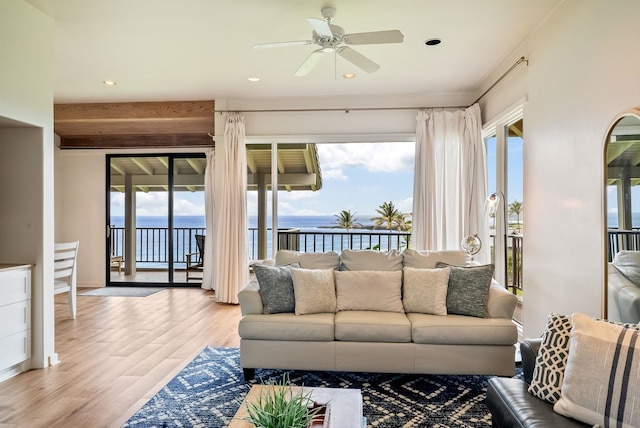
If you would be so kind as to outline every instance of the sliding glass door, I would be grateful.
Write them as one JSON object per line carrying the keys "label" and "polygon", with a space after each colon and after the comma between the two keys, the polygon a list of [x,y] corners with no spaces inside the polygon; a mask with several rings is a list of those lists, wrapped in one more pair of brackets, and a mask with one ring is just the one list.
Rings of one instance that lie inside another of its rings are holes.
{"label": "sliding glass door", "polygon": [[134,155],[107,155],[107,223],[106,227],[107,281],[108,285],[191,285],[200,284],[202,275],[202,254],[197,246],[205,234],[204,219],[204,172],[206,161],[203,154],[148,154]]}

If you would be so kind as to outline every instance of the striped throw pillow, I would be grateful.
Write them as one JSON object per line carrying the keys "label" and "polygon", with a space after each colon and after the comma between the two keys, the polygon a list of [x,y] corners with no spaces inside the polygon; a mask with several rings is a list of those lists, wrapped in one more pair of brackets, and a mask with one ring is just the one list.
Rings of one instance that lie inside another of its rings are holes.
{"label": "striped throw pillow", "polygon": [[554,410],[558,413],[592,425],[624,427],[630,428],[640,426],[640,354],[640,333],[637,327],[632,328],[594,319],[582,314],[574,314],[572,318],[573,326],[571,333],[571,343],[560,398],[554,406]]}

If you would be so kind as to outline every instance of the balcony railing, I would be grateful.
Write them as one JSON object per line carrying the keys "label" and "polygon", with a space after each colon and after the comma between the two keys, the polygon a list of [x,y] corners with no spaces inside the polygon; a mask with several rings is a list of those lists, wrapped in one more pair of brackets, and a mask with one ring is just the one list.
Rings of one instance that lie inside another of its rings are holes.
{"label": "balcony railing", "polygon": [[[278,232],[278,248],[306,252],[319,252],[334,251],[339,252],[345,249],[374,249],[384,251],[395,249],[402,251],[407,248],[411,233],[383,230],[333,231],[322,232],[314,231],[306,231],[295,228],[293,229],[283,229]],[[166,267],[169,261],[168,228],[136,228],[136,264],[143,264],[139,267]],[[522,236],[509,235],[507,241],[507,259],[508,287],[515,294],[522,294]],[[174,250],[173,264],[177,268],[184,268],[186,264],[186,254],[197,252],[195,235],[205,234],[205,228],[174,228],[173,240]],[[615,243],[617,249],[640,249],[640,233],[636,231],[616,231],[614,235],[610,230],[610,247]],[[124,227],[111,227],[111,240],[112,256],[124,256]],[[253,260],[258,259],[257,228],[248,228],[249,258]],[[491,235],[491,248],[492,260],[495,241],[495,235]],[[268,229],[268,241],[271,241],[271,229]]]}
{"label": "balcony railing", "polygon": [[640,251],[640,230],[635,229],[631,230],[609,229],[608,232],[608,261],[611,262],[617,253],[623,250]]}
{"label": "balcony railing", "polygon": [[[168,228],[136,228],[136,264],[146,264],[146,267],[166,267],[169,262]],[[195,239],[195,235],[201,235],[205,234],[205,228],[173,228],[173,237],[174,257],[173,259],[174,267],[179,268],[186,268],[186,255],[190,253],[195,253],[198,251]],[[122,256],[125,263],[126,261],[124,250],[125,236],[125,229],[121,227],[111,227],[111,256]]]}

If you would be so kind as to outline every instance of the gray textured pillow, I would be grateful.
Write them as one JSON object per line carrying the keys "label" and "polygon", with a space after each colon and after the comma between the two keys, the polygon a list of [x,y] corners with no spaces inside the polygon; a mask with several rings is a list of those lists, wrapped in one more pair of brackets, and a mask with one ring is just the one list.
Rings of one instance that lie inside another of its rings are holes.
{"label": "gray textured pillow", "polygon": [[401,298],[402,276],[402,271],[335,271],[337,303],[337,311],[346,311],[350,310],[365,311],[404,312]]}
{"label": "gray textured pillow", "polygon": [[403,292],[403,304],[405,312],[410,313],[420,313],[438,315],[447,315],[447,308],[446,303],[448,283],[450,272],[449,268],[433,269],[418,269],[410,267],[404,267]]}
{"label": "gray textured pillow", "polygon": [[432,269],[436,268],[436,264],[440,262],[455,266],[466,266],[470,258],[466,252],[459,250],[431,251],[424,250],[423,251],[408,249],[403,252],[403,263],[405,267],[422,268]]}
{"label": "gray textured pillow", "polygon": [[385,252],[373,250],[352,250],[344,249],[340,255],[340,260],[341,264],[340,271],[400,271],[403,269],[402,258],[402,253],[397,250],[392,250]]}
{"label": "gray textured pillow", "polygon": [[299,267],[299,263],[295,263],[288,266],[270,266],[258,264],[253,266],[254,272],[258,281],[259,287],[259,293],[262,299],[264,314],[285,313],[292,313],[295,309],[295,304],[294,289],[290,269],[293,267]]}
{"label": "gray textured pillow", "polygon": [[291,273],[295,294],[295,311],[296,315],[312,314],[317,313],[332,313],[336,311],[336,297],[334,275],[334,269],[291,269]]}
{"label": "gray textured pillow", "polygon": [[478,317],[483,318],[487,317],[487,306],[489,294],[489,290],[493,276],[494,268],[494,264],[469,267],[462,267],[450,266],[444,263],[437,263],[437,267],[441,268],[449,266],[450,272],[446,304],[448,313]]}
{"label": "gray textured pillow", "polygon": [[306,269],[338,269],[340,261],[338,253],[333,251],[316,253],[312,252],[308,253],[289,250],[278,250],[275,259],[275,265],[280,266],[289,265],[295,262],[299,262],[299,267]]}

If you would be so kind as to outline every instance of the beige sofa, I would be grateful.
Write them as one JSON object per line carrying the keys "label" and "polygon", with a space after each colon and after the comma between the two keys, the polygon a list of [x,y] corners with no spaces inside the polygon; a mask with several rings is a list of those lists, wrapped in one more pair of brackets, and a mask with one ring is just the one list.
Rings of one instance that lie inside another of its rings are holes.
{"label": "beige sofa", "polygon": [[[371,284],[352,286],[344,283],[345,271],[358,277],[400,271],[401,280],[408,281],[407,272],[430,275],[439,261],[456,266],[468,266],[467,254],[461,251],[421,252],[411,250],[383,252],[369,250],[322,253],[301,253],[280,250],[272,265],[279,266],[294,264],[304,271],[335,269],[335,293],[337,297],[336,311],[317,313],[265,313],[258,280],[254,277],[239,293],[242,316],[239,325],[241,365],[247,378],[252,378],[256,368],[339,371],[438,374],[479,374],[511,376],[514,372],[514,345],[517,341],[517,328],[512,320],[517,298],[489,277],[490,284],[486,293],[484,317],[451,314],[437,315],[398,310],[396,302],[391,302],[393,309],[386,309],[387,302],[398,298],[383,294],[384,300],[376,298],[376,287],[375,280],[367,279]],[[408,307],[409,283],[401,284],[402,304]],[[345,304],[344,291],[362,293],[350,302]],[[361,310],[360,303],[373,305],[385,310]],[[449,282],[448,296],[452,296],[452,286]],[[465,275],[470,271],[453,268]],[[418,307],[425,299],[417,299]],[[387,289],[387,282],[378,285]],[[296,290],[296,305],[300,296]]]}

